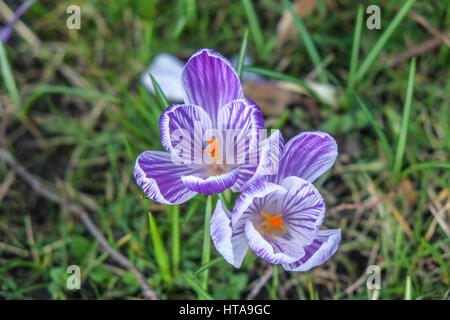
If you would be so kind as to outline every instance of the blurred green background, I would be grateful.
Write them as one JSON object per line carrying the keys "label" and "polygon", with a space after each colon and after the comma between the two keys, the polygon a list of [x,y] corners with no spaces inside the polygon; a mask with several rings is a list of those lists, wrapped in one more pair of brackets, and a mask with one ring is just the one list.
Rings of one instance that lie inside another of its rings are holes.
{"label": "blurred green background", "polygon": [[[280,268],[273,268],[249,252],[240,271],[225,263],[212,245],[211,258],[215,263],[209,267],[208,293],[214,299],[245,299],[258,282],[263,284],[256,297],[263,299],[443,299],[449,298],[450,120],[449,42],[450,1],[397,1],[295,0],[294,11],[302,17],[294,23],[284,1],[269,0],[251,1],[162,0],[110,1],[42,1],[33,4],[17,25],[0,58],[2,77],[0,92],[0,143],[32,174],[45,180],[60,198],[84,208],[111,246],[127,257],[141,272],[152,289],[163,299],[197,299],[195,284],[201,275],[189,276],[201,266],[205,196],[199,196],[179,207],[181,244],[179,252],[173,240],[174,210],[148,200],[135,183],[132,172],[136,156],[144,150],[161,150],[158,122],[161,110],[157,100],[141,85],[139,77],[157,54],[168,51],[184,61],[199,48],[213,48],[229,58],[239,53],[245,31],[249,30],[248,51],[260,73],[266,70],[268,88],[249,83],[245,93],[257,101],[265,114],[267,127],[281,129],[286,140],[300,131],[315,130],[327,131],[337,139],[340,153],[335,167],[315,183],[325,198],[328,207],[324,227],[342,229],[342,242],[337,252],[326,264],[304,273],[289,273]],[[105,253],[81,221],[66,208],[36,193],[5,161],[0,160],[0,299],[142,299],[141,287],[133,274]],[[325,104],[301,89],[304,80],[329,83],[337,93],[334,104]],[[157,260],[149,228],[148,211],[153,213],[166,252],[168,267]],[[366,7],[376,3],[381,9],[381,30],[366,29]],[[79,265],[82,277],[81,290],[70,291],[66,286],[68,265]],[[74,3],[81,7],[81,30],[68,30],[66,8]],[[381,289],[377,291],[366,289],[368,265],[379,265],[381,272]],[[2,26],[10,17],[5,7],[14,11],[21,2],[1,0],[0,21]],[[408,80],[415,83],[411,103],[406,103]],[[354,37],[360,2],[361,38]],[[415,73],[410,74],[411,58],[416,55]],[[297,31],[304,24],[307,37]],[[314,61],[314,47],[320,64]],[[412,8],[402,12],[405,3]]]}

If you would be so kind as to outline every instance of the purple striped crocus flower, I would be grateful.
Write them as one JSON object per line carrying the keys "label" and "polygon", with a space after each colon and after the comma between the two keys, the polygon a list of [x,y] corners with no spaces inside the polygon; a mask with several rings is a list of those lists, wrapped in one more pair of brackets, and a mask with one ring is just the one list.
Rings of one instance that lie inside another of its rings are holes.
{"label": "purple striped crocus flower", "polygon": [[134,174],[137,183],[151,200],[164,204],[180,204],[194,197],[197,193],[208,194],[219,193],[230,187],[233,191],[240,191],[253,175],[261,159],[251,162],[230,162],[226,156],[234,151],[234,147],[225,141],[226,131],[236,132],[237,135],[233,141],[239,140],[241,146],[235,155],[244,157],[258,149],[260,132],[264,127],[263,117],[259,107],[252,100],[244,98],[239,78],[228,60],[218,53],[210,49],[201,49],[192,55],[182,71],[182,82],[185,92],[185,104],[173,104],[164,111],[160,119],[160,132],[163,146],[167,152],[153,151],[146,151],[139,155],[135,163]]}
{"label": "purple striped crocus flower", "polygon": [[324,132],[306,132],[293,137],[284,147],[282,135],[278,132],[271,135],[269,139],[280,140],[281,154],[278,173],[270,176],[261,176],[253,181],[241,194],[231,212],[225,208],[219,199],[211,220],[211,236],[216,248],[228,262],[238,269],[241,265],[249,247],[260,257],[269,263],[280,264],[288,271],[306,271],[327,261],[337,250],[341,236],[340,229],[320,230],[325,216],[325,204],[322,196],[311,183],[329,169],[334,163],[337,156],[337,146],[335,140]]}

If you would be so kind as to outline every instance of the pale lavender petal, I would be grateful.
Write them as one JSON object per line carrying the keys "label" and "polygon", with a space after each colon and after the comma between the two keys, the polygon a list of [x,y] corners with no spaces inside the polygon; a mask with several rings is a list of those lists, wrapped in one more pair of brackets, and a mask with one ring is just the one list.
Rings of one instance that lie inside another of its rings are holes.
{"label": "pale lavender petal", "polygon": [[253,204],[259,199],[262,199],[271,194],[282,194],[287,192],[285,188],[275,184],[266,182],[260,180],[256,180],[253,184],[249,185],[241,194],[237,200],[233,209],[232,218],[233,225],[237,231],[242,231],[244,227],[246,220],[250,217],[255,214],[259,216],[261,214],[257,210]]}
{"label": "pale lavender petal", "polygon": [[259,132],[264,129],[264,120],[259,106],[249,99],[239,99],[233,101],[219,109],[218,128],[223,130],[226,142],[225,155],[227,164],[236,165],[240,167],[238,179],[231,189],[236,192],[242,191],[242,185],[251,178],[256,170],[258,163]]}
{"label": "pale lavender petal", "polygon": [[320,230],[317,235],[314,241],[309,245],[304,248],[305,254],[302,258],[297,261],[293,263],[287,264],[283,264],[284,269],[288,271],[307,271],[326,262],[332,255],[336,252],[340,242],[341,236],[341,229],[333,229],[331,230]]}
{"label": "pale lavender petal", "polygon": [[177,165],[173,163],[169,153],[156,151],[145,151],[137,158],[134,170],[134,175],[137,183],[151,200],[164,204],[180,204],[185,202],[194,197],[197,193],[190,190],[185,187],[181,179],[182,176],[195,173],[194,169],[184,165]]}
{"label": "pale lavender petal", "polygon": [[323,199],[318,190],[312,184],[307,181],[297,177],[292,176],[283,180],[281,185],[288,190],[281,202],[282,206],[278,209],[282,215],[282,219],[287,229],[287,235],[295,239],[299,246],[303,246],[311,244],[315,238],[318,231],[323,222],[325,215],[325,204]]}
{"label": "pale lavender petal", "polygon": [[[182,143],[182,145],[178,147],[187,152],[192,151],[195,145],[199,143],[199,147],[202,147],[201,143],[203,138],[203,134],[205,130],[211,128],[212,124],[210,118],[203,108],[195,105],[179,105],[175,104],[168,107],[162,114],[160,118],[160,130],[162,145],[168,152],[172,151],[178,143]],[[176,139],[180,139],[180,134],[181,132],[182,142],[180,142]]]}
{"label": "pale lavender petal", "polygon": [[201,49],[192,55],[186,64],[182,74],[182,81],[186,94],[185,103],[198,105],[205,109],[210,116],[214,124],[216,124],[219,109],[233,100],[243,98],[243,91],[237,74],[228,60],[220,54],[213,50],[209,49]]}
{"label": "pale lavender petal", "polygon": [[[269,137],[260,142],[258,163],[256,171],[254,167],[250,167],[249,172],[253,172],[253,175],[247,174],[251,177],[245,181],[238,181],[242,184],[241,189],[244,189],[248,186],[254,183],[255,180],[264,180],[266,176],[270,176],[275,177],[278,172],[279,168],[279,160],[281,156],[284,146],[282,134],[279,130],[275,130]],[[245,165],[241,170],[248,169]]]}
{"label": "pale lavender petal", "polygon": [[268,181],[279,182],[286,177],[292,176],[296,176],[312,182],[329,169],[335,162],[337,155],[337,145],[334,139],[326,133],[322,132],[304,132],[294,137],[285,145],[280,162],[279,173],[274,177],[270,177]]}
{"label": "pale lavender petal", "polygon": [[255,228],[253,222],[249,220],[245,225],[245,233],[247,237],[249,245],[253,252],[261,258],[270,263],[277,264],[288,264],[292,263],[296,261],[301,257],[297,256],[290,256],[280,250],[276,251],[272,244],[267,241]]}
{"label": "pale lavender petal", "polygon": [[210,231],[212,240],[218,252],[223,256],[225,260],[236,268],[240,268],[243,261],[248,250],[248,243],[246,238],[244,232],[237,234],[233,233],[231,222],[231,212],[223,206],[220,200],[217,203],[216,208],[211,218]]}
{"label": "pale lavender petal", "polygon": [[264,128],[264,121],[262,113],[258,105],[253,100],[246,98],[234,100],[223,106],[219,111],[218,128],[223,129],[240,129],[242,130],[241,134],[252,133],[250,130],[259,130]]}
{"label": "pale lavender petal", "polygon": [[228,172],[218,175],[212,175],[203,177],[196,175],[187,175],[182,177],[181,179],[185,187],[193,191],[204,194],[209,195],[219,193],[232,186],[235,182],[237,178],[238,174],[238,167]]}

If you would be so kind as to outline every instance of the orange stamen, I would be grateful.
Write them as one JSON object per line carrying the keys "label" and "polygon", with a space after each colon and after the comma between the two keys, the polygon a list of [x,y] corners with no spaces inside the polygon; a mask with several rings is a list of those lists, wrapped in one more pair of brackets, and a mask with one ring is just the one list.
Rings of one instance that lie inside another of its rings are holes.
{"label": "orange stamen", "polygon": [[273,216],[261,211],[260,210],[261,215],[265,218],[266,226],[266,232],[269,233],[271,227],[275,229],[277,229],[279,228],[283,230],[283,232],[286,232],[286,229],[283,224],[282,217],[281,219],[282,214],[280,214]]}
{"label": "orange stamen", "polygon": [[214,164],[215,163],[221,158],[219,148],[219,140],[217,139],[211,139],[206,141],[209,143],[209,146],[203,150],[208,153],[209,153],[214,160]]}

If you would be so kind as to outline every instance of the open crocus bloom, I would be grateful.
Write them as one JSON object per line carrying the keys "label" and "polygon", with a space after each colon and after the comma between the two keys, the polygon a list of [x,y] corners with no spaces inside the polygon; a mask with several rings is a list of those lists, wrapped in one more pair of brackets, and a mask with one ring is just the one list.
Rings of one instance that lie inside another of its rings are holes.
{"label": "open crocus bloom", "polygon": [[260,177],[252,182],[241,194],[231,213],[219,200],[211,220],[211,236],[216,248],[228,262],[237,268],[240,267],[249,247],[260,257],[270,263],[283,265],[284,269],[290,271],[306,271],[327,261],[336,251],[340,241],[340,229],[326,230],[320,230],[325,214],[325,205],[322,197],[316,188],[311,183],[332,166],[337,156],[337,146],[334,139],[324,132],[307,132],[295,136],[283,147],[281,134],[277,133],[271,135],[270,139],[281,140],[281,154],[278,173],[270,176]]}
{"label": "open crocus bloom", "polygon": [[219,193],[230,187],[234,191],[240,191],[253,175],[261,161],[258,150],[260,132],[264,127],[263,117],[259,107],[253,101],[244,98],[242,88],[238,77],[228,60],[218,53],[209,49],[203,49],[196,52],[189,60],[183,69],[182,81],[186,96],[184,105],[171,105],[163,113],[160,119],[160,129],[162,144],[167,152],[145,151],[137,158],[134,171],[135,180],[149,198],[163,204],[180,204],[190,199],[198,193],[207,194]]}

